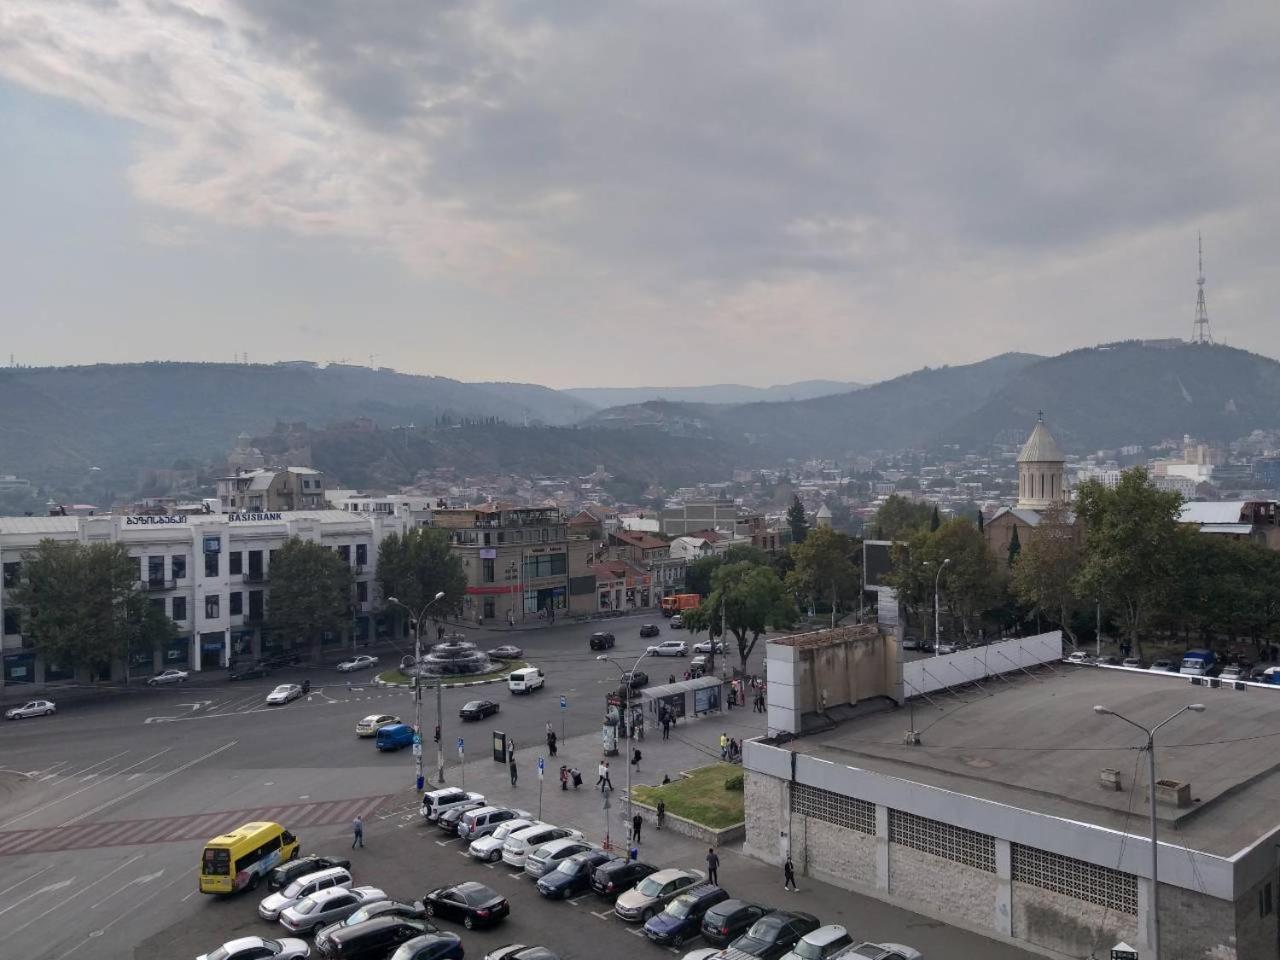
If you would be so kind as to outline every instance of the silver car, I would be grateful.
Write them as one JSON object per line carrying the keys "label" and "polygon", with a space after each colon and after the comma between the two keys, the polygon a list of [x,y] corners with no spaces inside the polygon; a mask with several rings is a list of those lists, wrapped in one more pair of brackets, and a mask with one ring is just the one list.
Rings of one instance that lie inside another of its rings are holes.
{"label": "silver car", "polygon": [[468,847],[468,854],[473,858],[486,862],[496,862],[501,858],[504,845],[507,838],[512,834],[533,825],[534,821],[526,816],[501,823],[492,833],[474,840]]}
{"label": "silver car", "polygon": [[281,890],[268,896],[261,901],[258,911],[260,917],[265,920],[272,921],[278,920],[282,912],[304,898],[322,890],[334,887],[351,888],[353,879],[347,869],[340,867],[333,867],[299,877]]}
{"label": "silver car", "polygon": [[270,957],[274,960],[304,960],[310,956],[310,948],[303,940],[292,938],[268,939],[257,936],[248,936],[229,941],[208,953],[200,955],[196,960],[257,960],[264,957]]}
{"label": "silver car", "polygon": [[666,904],[686,888],[701,881],[703,875],[697,871],[677,869],[664,869],[651,874],[643,879],[632,889],[623,893],[615,903],[615,914],[622,920],[635,923],[642,923],[663,910]]}
{"label": "silver car", "polygon": [[32,700],[23,705],[9,709],[5,714],[5,719],[14,720],[40,716],[47,716],[56,713],[56,705],[51,700]]}
{"label": "silver car", "polygon": [[369,885],[351,888],[334,887],[322,890],[308,896],[281,912],[279,921],[289,931],[306,935],[313,934],[328,924],[342,920],[359,909],[371,903],[388,899],[387,894],[381,889]]}
{"label": "silver car", "polygon": [[176,669],[167,669],[147,680],[147,684],[151,686],[183,683],[189,678],[189,672]]}
{"label": "silver car", "polygon": [[562,838],[542,845],[526,856],[524,865],[525,873],[536,879],[559,866],[562,861],[574,855],[591,849],[590,844],[578,838]]}

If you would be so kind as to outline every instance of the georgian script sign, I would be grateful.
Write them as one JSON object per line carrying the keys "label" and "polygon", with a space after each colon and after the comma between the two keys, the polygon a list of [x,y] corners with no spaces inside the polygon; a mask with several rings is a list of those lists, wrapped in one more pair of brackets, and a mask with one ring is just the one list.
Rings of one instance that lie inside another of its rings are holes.
{"label": "georgian script sign", "polygon": [[125,516],[125,525],[159,525],[182,524],[187,523],[187,517],[183,515],[141,515],[137,516]]}
{"label": "georgian script sign", "polygon": [[267,513],[232,513],[228,514],[229,522],[281,521],[284,515],[279,512],[269,512]]}

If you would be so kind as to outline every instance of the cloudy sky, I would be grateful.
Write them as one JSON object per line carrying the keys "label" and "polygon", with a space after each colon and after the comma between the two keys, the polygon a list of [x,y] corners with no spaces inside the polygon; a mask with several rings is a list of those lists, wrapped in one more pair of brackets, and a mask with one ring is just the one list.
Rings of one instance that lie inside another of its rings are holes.
{"label": "cloudy sky", "polygon": [[3,347],[28,364],[156,359],[346,360],[469,379],[513,379],[557,386],[783,382],[814,377],[872,381],[922,366],[973,361],[1008,349],[1048,353],[1116,338],[1189,336],[1194,309],[1197,230],[1204,231],[1210,312],[1217,339],[1275,356],[1280,208],[1280,7],[1273,2],[1000,3],[805,2],[367,2],[190,0],[5,0],[0,6],[0,245]]}

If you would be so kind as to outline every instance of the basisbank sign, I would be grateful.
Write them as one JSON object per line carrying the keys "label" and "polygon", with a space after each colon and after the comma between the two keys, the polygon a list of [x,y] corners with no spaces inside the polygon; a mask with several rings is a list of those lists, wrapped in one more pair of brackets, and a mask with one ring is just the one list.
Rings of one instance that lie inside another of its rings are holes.
{"label": "basisbank sign", "polygon": [[227,515],[230,522],[280,521],[283,520],[283,514],[279,512],[267,512],[263,513],[231,513]]}

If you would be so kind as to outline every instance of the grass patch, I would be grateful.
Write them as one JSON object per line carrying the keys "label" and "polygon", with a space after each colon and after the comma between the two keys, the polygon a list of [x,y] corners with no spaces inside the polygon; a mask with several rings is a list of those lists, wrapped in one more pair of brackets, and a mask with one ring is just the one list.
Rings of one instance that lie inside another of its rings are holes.
{"label": "grass patch", "polygon": [[659,799],[664,799],[667,813],[683,817],[704,826],[718,829],[744,822],[744,795],[741,788],[733,789],[729,786],[730,781],[742,782],[742,768],[736,764],[718,763],[694,770],[687,776],[666,785],[632,787],[636,801],[655,807]]}
{"label": "grass patch", "polygon": [[[525,661],[506,661],[500,669],[484,674],[440,678],[441,684],[447,686],[503,678],[512,671],[523,668],[528,665]],[[413,678],[397,669],[392,669],[378,674],[377,679],[386,683],[404,684],[411,683]],[[424,688],[434,685],[434,680],[424,684]]]}

